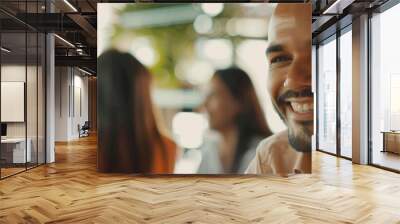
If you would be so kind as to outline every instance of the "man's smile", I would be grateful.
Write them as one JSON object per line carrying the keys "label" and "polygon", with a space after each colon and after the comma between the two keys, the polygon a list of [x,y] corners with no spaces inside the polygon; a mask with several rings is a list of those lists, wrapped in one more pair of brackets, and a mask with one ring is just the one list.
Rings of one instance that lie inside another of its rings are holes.
{"label": "man's smile", "polygon": [[300,121],[300,122],[313,120],[313,106],[314,106],[312,97],[290,97],[292,98],[288,98],[284,101],[286,109],[287,117],[290,120]]}

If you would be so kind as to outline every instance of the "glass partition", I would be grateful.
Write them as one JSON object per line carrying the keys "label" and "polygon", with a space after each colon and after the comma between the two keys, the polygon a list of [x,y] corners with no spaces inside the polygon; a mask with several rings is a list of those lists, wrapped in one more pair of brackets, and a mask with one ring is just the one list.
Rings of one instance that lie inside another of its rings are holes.
{"label": "glass partition", "polygon": [[346,32],[340,36],[340,155],[349,158],[353,157],[352,156],[352,34],[351,29]]}
{"label": "glass partition", "polygon": [[[0,66],[0,81],[1,103],[0,107],[1,133],[0,156],[0,178],[4,178],[37,166],[37,165],[45,163],[45,61],[46,57],[45,46],[46,42],[44,34],[32,27],[18,20],[7,14],[0,12],[0,45],[1,49]],[[0,6],[10,9],[15,9],[17,14],[26,13],[39,13],[43,11],[44,1],[19,1],[18,4],[11,2],[1,2]]]}
{"label": "glass partition", "polygon": [[399,101],[400,91],[400,64],[398,58],[398,52],[400,52],[400,46],[398,42],[400,38],[400,34],[396,28],[400,19],[400,3],[384,12],[373,16],[371,20],[372,38],[371,54],[372,64],[371,80],[370,117],[371,123],[370,135],[372,143],[371,147],[371,160],[372,164],[400,171],[400,105]]}
{"label": "glass partition", "polygon": [[26,88],[27,68],[26,64],[27,58],[27,50],[26,45],[27,37],[25,32],[12,32],[8,33],[2,33],[1,38],[2,53],[1,62],[1,113],[2,133],[1,146],[2,168],[2,178],[26,170],[26,162],[30,162],[31,154],[29,143],[27,145],[26,104]]}
{"label": "glass partition", "polygon": [[45,142],[45,101],[46,97],[45,96],[46,91],[45,90],[46,86],[45,81],[46,81],[45,77],[46,54],[45,47],[46,43],[45,34],[41,33],[38,33],[38,63],[37,68],[38,72],[37,77],[37,155],[37,161],[39,165],[44,164],[46,159]]}
{"label": "glass partition", "polygon": [[337,97],[336,84],[337,75],[336,68],[336,38],[333,37],[325,43],[320,44],[318,50],[318,98],[318,146],[318,150],[336,154],[336,136],[337,131],[336,122],[336,95]]}
{"label": "glass partition", "polygon": [[37,49],[38,41],[38,36],[36,32],[27,32],[27,50],[28,54],[27,61],[27,77],[26,86],[27,96],[26,100],[27,126],[27,150],[32,152],[30,154],[30,159],[27,164],[28,168],[32,167],[37,165],[38,156],[37,149],[38,151],[37,136],[38,129],[37,122],[37,108],[38,103],[37,101],[37,97],[38,88],[37,90],[38,68],[38,47]]}

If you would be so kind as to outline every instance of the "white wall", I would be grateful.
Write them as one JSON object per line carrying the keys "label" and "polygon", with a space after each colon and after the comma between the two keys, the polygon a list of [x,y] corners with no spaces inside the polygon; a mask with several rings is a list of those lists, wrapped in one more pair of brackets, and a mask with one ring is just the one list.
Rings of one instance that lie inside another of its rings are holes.
{"label": "white wall", "polygon": [[70,80],[69,73],[69,69],[66,67],[56,67],[55,70],[55,128],[55,141],[68,141],[68,134],[69,104],[69,94],[68,96]]}
{"label": "white wall", "polygon": [[[55,141],[67,141],[79,138],[78,128],[78,124],[83,125],[88,119],[88,77],[82,75],[85,75],[75,68],[67,67],[56,67],[55,99]],[[79,105],[81,105],[81,112],[80,114]]]}
{"label": "white wall", "polygon": [[[85,121],[88,121],[88,77],[86,76],[81,76],[84,74],[79,72],[78,75],[76,74],[77,70],[75,70],[74,80],[73,84],[74,88],[73,92],[74,96],[72,96],[74,100],[74,108],[72,108],[72,112],[71,129],[70,135],[74,138],[78,138],[79,137],[78,128],[78,124],[83,125]],[[80,100],[82,102],[77,102]],[[78,110],[81,109],[81,112]],[[78,92],[79,90],[80,92],[79,94]],[[79,96],[80,93],[80,97]]]}

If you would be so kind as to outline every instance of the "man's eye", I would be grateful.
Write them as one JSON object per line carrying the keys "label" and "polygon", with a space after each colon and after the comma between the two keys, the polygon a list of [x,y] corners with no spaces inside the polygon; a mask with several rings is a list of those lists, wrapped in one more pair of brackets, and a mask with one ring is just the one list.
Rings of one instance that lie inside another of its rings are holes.
{"label": "man's eye", "polygon": [[272,58],[270,62],[271,64],[283,62],[290,61],[291,59],[291,57],[287,56],[278,56],[273,58]]}

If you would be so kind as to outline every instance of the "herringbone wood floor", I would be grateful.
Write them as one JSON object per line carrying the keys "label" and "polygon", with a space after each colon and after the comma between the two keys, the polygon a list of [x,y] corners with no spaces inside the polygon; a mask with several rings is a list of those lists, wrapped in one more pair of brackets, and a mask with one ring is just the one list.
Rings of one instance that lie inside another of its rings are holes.
{"label": "herringbone wood floor", "polygon": [[289,178],[244,176],[238,177],[148,177],[112,174],[101,174],[96,172],[96,140],[92,137],[80,141],[57,145],[57,163],[40,167],[7,179],[0,181],[0,223],[172,223],[380,223],[400,223],[400,175],[367,166],[352,165],[350,161],[319,153],[313,154],[313,174],[293,176]]}

